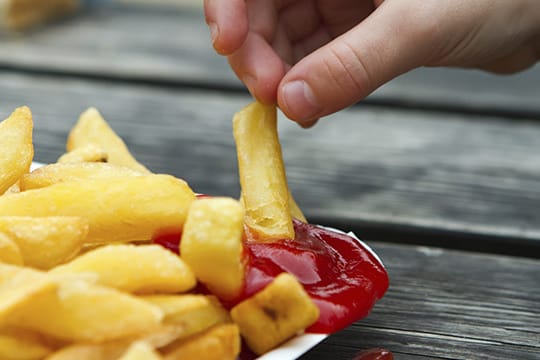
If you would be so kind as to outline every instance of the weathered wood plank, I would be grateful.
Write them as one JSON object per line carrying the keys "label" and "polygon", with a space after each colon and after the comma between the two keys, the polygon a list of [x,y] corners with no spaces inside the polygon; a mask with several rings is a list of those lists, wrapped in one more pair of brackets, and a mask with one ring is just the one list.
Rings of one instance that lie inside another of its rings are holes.
{"label": "weathered wood plank", "polygon": [[503,256],[473,254],[465,252],[391,244],[373,243],[373,247],[386,264],[391,280],[389,291],[375,307],[370,315],[347,329],[332,336],[300,359],[351,359],[359,351],[375,347],[382,347],[391,350],[397,359],[537,359],[540,355],[540,332],[538,326],[540,322],[540,288],[538,284],[540,262]]}
{"label": "weathered wood plank", "polygon": [[[540,225],[540,126],[534,121],[459,115],[420,111],[400,111],[364,105],[345,111],[323,121],[311,130],[304,130],[284,119],[280,123],[281,138],[291,188],[302,208],[311,219],[329,224],[339,224],[357,231],[364,237],[363,228],[373,226],[384,229],[400,226],[431,232],[435,230],[482,235],[477,244],[492,252],[495,238],[507,243],[514,238],[535,249],[525,255],[539,257]],[[231,133],[231,119],[234,113],[251,100],[245,96],[214,92],[144,86],[125,85],[109,82],[0,73],[0,114],[5,117],[16,105],[29,104],[35,113],[36,160],[47,162],[54,161],[62,152],[66,134],[80,113],[88,106],[98,107],[143,163],[155,171],[171,173],[184,178],[198,191],[218,195],[239,196],[234,144]],[[458,245],[445,237],[431,237],[428,243],[451,247]]]}
{"label": "weathered wood plank", "polygon": [[[201,6],[163,7],[154,4],[146,6],[135,6],[131,4],[115,4],[108,5],[59,23],[42,28],[25,35],[3,36],[0,51],[0,67],[47,72],[69,73],[143,81],[187,84],[192,86],[215,87],[242,90],[242,86],[229,68],[225,59],[216,55],[211,49],[208,31],[204,22]],[[441,69],[420,69],[400,77],[378,90],[368,101],[377,103],[471,111],[499,112],[524,117],[540,118],[540,65],[531,70],[512,77],[500,77],[476,71]]]}

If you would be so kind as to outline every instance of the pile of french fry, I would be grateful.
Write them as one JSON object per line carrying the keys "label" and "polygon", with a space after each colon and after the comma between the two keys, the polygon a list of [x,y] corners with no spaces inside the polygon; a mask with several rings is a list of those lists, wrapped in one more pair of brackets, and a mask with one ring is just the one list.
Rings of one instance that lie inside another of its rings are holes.
{"label": "pile of french fry", "polygon": [[[299,333],[317,320],[319,311],[296,279],[290,274],[282,274],[260,292],[229,309],[224,308],[218,299],[230,300],[242,290],[246,269],[246,261],[243,256],[245,231],[253,232],[258,241],[273,241],[279,238],[294,237],[291,217],[304,218],[288,192],[277,134],[275,109],[254,102],[234,117],[234,133],[237,144],[242,192],[241,200],[222,197],[198,198],[186,182],[170,175],[154,174],[134,159],[124,143],[95,109],[85,111],[69,134],[65,153],[56,162],[28,172],[33,159],[32,116],[28,107],[18,108],[0,124],[0,212],[0,359],[96,360],[173,359],[236,359],[240,351],[242,337],[255,354],[263,354]],[[179,255],[151,242],[152,237],[163,230],[182,233]],[[213,295],[195,292],[198,283],[204,284]]]}

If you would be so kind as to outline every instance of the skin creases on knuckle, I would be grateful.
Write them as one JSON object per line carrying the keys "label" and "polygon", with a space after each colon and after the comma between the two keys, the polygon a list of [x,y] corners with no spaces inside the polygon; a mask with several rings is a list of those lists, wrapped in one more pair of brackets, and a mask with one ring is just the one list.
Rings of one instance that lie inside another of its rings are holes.
{"label": "skin creases on knuckle", "polygon": [[369,70],[359,54],[355,50],[352,46],[345,42],[341,42],[335,46],[330,47],[327,57],[323,58],[323,63],[327,78],[330,80],[330,88],[327,96],[332,98],[333,102],[338,103],[342,106],[349,105],[367,94],[371,86],[371,80]]}

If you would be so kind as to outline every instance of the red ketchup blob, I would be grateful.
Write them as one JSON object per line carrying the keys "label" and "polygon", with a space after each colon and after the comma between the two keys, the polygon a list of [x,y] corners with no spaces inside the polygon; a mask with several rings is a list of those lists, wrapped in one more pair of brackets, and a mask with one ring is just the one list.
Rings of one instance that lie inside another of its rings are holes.
{"label": "red ketchup blob", "polygon": [[393,355],[389,350],[377,348],[373,348],[375,349],[369,349],[362,352],[353,358],[353,360],[392,360],[394,359]]}
{"label": "red ketchup blob", "polygon": [[[251,238],[247,238],[245,244],[245,253],[247,257],[246,281],[243,291],[233,303],[224,304],[229,307],[251,296],[266,286],[280,273],[287,272],[295,275],[320,310],[320,316],[317,322],[305,331],[315,333],[332,333],[344,328],[367,315],[377,300],[383,296],[389,285],[388,275],[379,260],[362,244],[351,236],[294,220],[295,240],[286,239],[270,243],[260,243]],[[177,253],[180,235],[161,235],[155,237],[153,241]]]}

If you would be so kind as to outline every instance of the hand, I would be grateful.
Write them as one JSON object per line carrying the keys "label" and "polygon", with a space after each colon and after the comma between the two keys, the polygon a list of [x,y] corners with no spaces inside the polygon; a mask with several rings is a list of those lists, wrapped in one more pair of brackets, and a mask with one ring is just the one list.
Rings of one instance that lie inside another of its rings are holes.
{"label": "hand", "polygon": [[387,81],[414,68],[422,66],[448,66],[471,67],[502,73],[511,73],[530,67],[540,58],[540,0],[282,0],[205,0],[205,12],[216,51],[227,56],[233,70],[246,85],[255,98],[265,103],[276,103],[286,115],[303,126],[311,126],[320,117],[334,112],[361,100]]}

